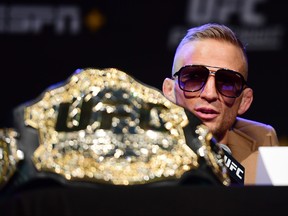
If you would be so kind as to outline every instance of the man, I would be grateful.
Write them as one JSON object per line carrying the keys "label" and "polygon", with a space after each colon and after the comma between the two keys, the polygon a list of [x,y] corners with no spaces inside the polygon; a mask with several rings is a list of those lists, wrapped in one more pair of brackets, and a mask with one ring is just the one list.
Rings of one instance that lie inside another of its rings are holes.
{"label": "man", "polygon": [[258,149],[259,146],[275,146],[279,145],[277,136],[274,128],[268,125],[238,117],[245,113],[249,108],[253,100],[253,91],[247,82],[248,74],[248,62],[245,48],[241,41],[237,38],[234,32],[226,26],[213,23],[209,23],[201,26],[189,29],[186,35],[182,40],[176,50],[173,63],[172,72],[172,78],[165,78],[162,89],[165,96],[173,102],[189,110],[201,120],[209,129],[220,144],[223,144],[230,149],[233,157],[245,167],[245,177],[244,184],[251,184],[255,183]]}

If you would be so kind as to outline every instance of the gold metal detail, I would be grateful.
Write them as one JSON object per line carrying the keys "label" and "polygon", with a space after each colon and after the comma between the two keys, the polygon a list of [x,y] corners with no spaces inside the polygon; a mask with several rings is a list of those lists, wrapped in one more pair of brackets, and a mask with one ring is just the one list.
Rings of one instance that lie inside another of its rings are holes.
{"label": "gold metal detail", "polygon": [[0,189],[3,188],[13,175],[17,169],[17,165],[20,160],[24,159],[24,156],[22,151],[18,149],[17,144],[17,133],[14,129],[10,128],[2,128],[4,129],[0,129]]}
{"label": "gold metal detail", "polygon": [[159,90],[144,85],[123,72],[113,68],[101,70],[89,68],[74,73],[66,82],[49,89],[42,94],[42,98],[26,107],[24,114],[25,124],[38,130],[39,138],[39,146],[34,153],[32,159],[37,170],[60,174],[68,180],[107,183],[119,185],[132,185],[162,180],[179,178],[185,172],[198,167],[198,155],[187,146],[182,128],[188,124],[188,120],[183,108],[179,107],[165,98]]}
{"label": "gold metal detail", "polygon": [[204,157],[206,161],[211,168],[214,173],[222,183],[223,185],[228,186],[232,183],[228,174],[227,167],[225,166],[224,157],[224,153],[222,149],[217,147],[217,151],[212,150],[211,141],[213,137],[212,133],[209,131],[208,127],[202,124],[198,126],[197,125],[196,134],[198,134],[198,139],[202,144],[202,145],[198,150],[198,152],[197,152],[200,157]]}

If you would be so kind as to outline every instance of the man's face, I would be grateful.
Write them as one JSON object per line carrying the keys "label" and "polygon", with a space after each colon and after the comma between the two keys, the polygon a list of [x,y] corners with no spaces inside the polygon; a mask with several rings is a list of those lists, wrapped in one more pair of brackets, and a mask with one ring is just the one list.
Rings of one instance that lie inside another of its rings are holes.
{"label": "man's face", "polygon": [[[222,95],[218,92],[215,86],[215,75],[210,75],[206,83],[202,89],[196,92],[185,92],[180,89],[178,85],[178,76],[175,80],[174,86],[176,104],[186,108],[200,118],[205,125],[207,125],[211,132],[221,140],[231,126],[234,122],[237,115],[242,113],[238,112],[243,95],[243,93],[237,98],[229,98]],[[208,68],[212,71],[216,71],[217,67],[225,68],[240,72],[245,77],[244,70],[245,72],[245,59],[240,49],[230,43],[209,39],[201,40],[189,42],[179,49],[175,57],[174,64],[174,69],[173,73],[178,71],[182,67],[186,65],[192,65],[192,64],[213,66]]]}

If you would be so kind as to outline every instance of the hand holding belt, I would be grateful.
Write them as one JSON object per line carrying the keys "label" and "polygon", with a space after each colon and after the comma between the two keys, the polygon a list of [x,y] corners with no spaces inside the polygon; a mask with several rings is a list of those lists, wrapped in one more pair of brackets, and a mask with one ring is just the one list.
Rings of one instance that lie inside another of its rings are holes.
{"label": "hand holding belt", "polygon": [[[17,141],[18,149],[24,152],[24,160],[17,166],[18,176],[22,176],[25,181],[35,177],[50,177],[65,183],[73,182],[100,183],[118,185],[132,185],[180,179],[183,174],[192,170],[197,170],[203,161],[211,168],[213,175],[221,185],[230,185],[230,180],[223,161],[223,152],[219,151],[215,152],[211,147],[212,136],[206,127],[199,122],[189,120],[184,109],[167,100],[160,91],[154,88],[144,85],[123,72],[112,68],[101,70],[90,68],[77,71],[66,81],[48,89],[37,99],[16,108],[14,112],[15,129],[20,135]],[[14,161],[19,163],[19,159],[14,155]],[[12,177],[10,173],[5,179]]]}

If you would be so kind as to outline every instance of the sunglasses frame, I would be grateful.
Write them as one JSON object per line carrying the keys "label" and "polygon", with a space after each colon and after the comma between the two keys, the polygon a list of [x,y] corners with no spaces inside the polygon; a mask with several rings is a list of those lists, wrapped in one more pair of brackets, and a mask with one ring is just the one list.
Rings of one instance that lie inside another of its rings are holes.
{"label": "sunglasses frame", "polygon": [[[181,90],[185,91],[186,92],[196,92],[201,90],[206,84],[209,76],[212,74],[215,76],[218,71],[223,70],[230,72],[235,74],[241,78],[242,84],[241,89],[239,94],[235,96],[228,96],[222,93],[217,87],[217,84],[216,87],[217,91],[222,95],[226,97],[232,98],[236,98],[240,96],[245,88],[249,87],[248,86],[247,82],[241,73],[238,72],[230,69],[220,67],[204,65],[198,65],[195,64],[191,65],[186,65],[182,67],[175,73],[174,73],[173,77],[175,80],[178,75],[178,84]],[[187,90],[183,89],[183,88],[180,82],[181,82],[179,78],[180,78],[181,72],[182,71],[186,68],[191,67],[193,67],[196,66],[202,67],[208,70],[209,74],[205,82],[202,87],[197,90],[191,91],[193,90]],[[215,71],[212,71],[207,67],[219,69]],[[216,83],[216,80],[215,81]]]}

